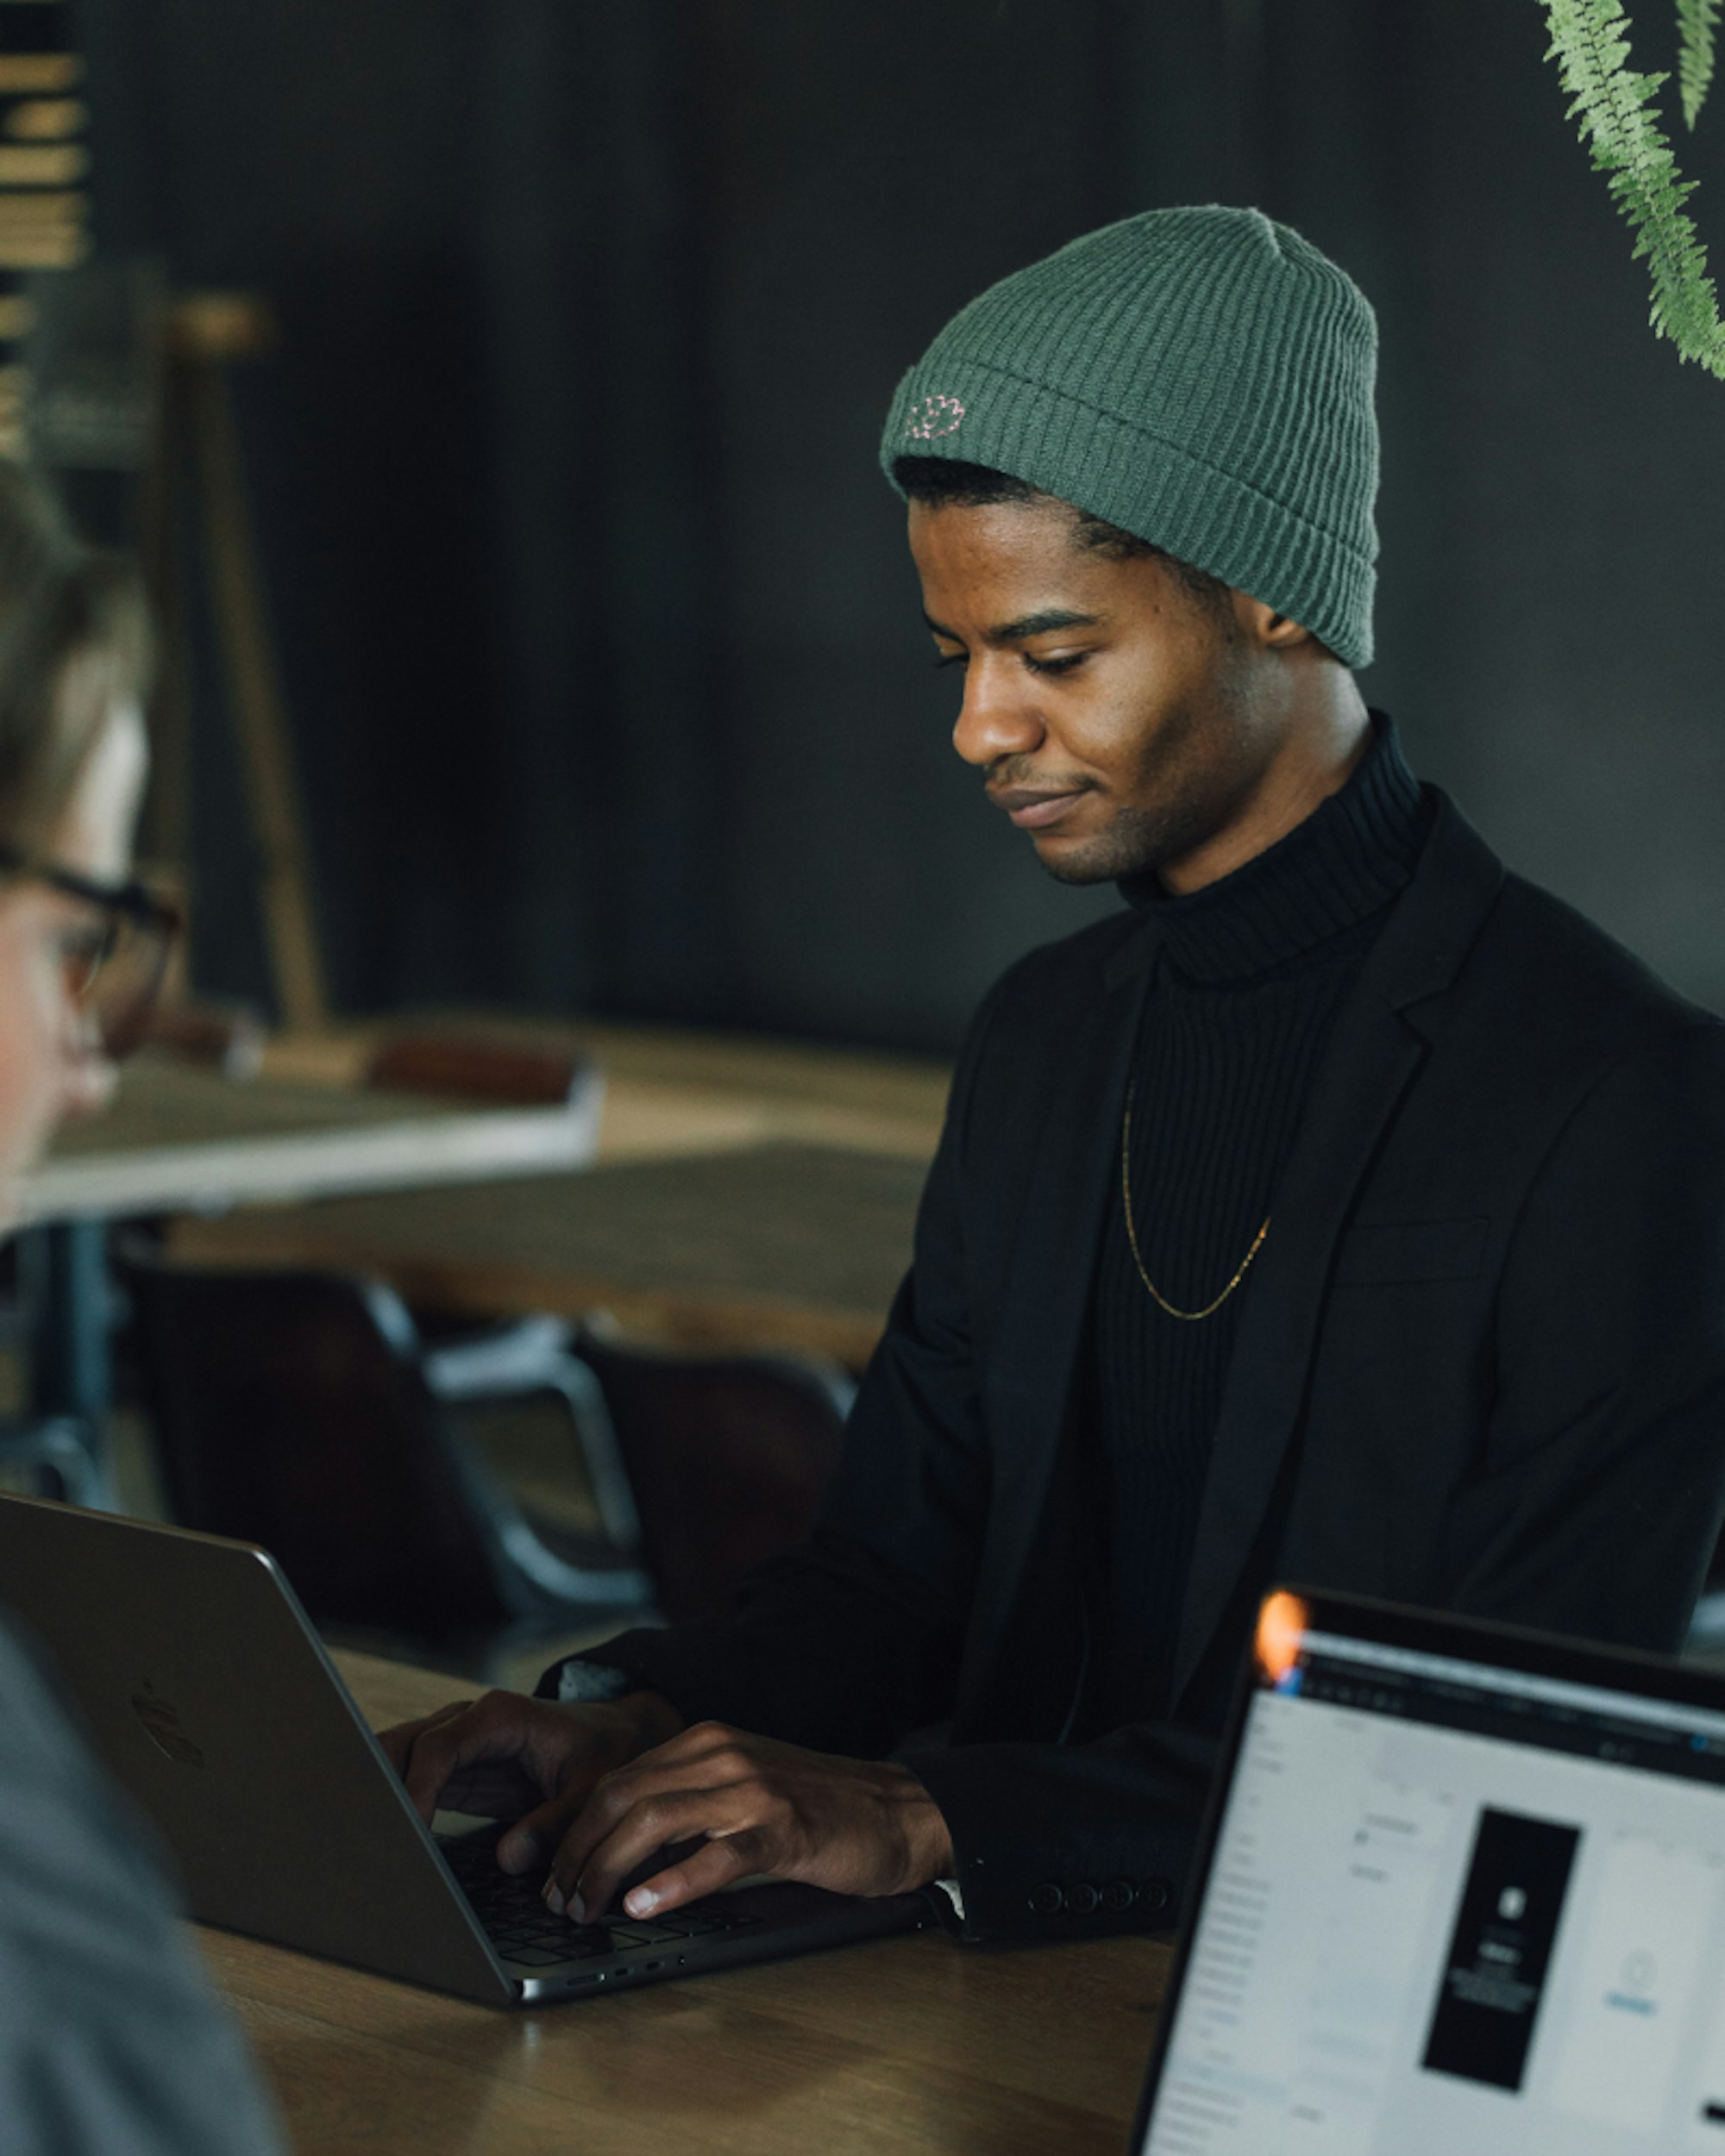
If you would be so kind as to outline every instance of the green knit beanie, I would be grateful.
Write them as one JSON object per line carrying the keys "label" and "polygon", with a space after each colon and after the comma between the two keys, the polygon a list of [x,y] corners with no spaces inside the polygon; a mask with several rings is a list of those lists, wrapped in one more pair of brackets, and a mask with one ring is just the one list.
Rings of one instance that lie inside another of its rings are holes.
{"label": "green knit beanie", "polygon": [[882,441],[886,473],[905,454],[955,459],[1001,471],[1116,525],[1245,592],[1305,626],[1346,664],[1362,667],[1371,659],[1377,442],[1372,404],[1377,333],[1371,307],[1349,278],[1296,233],[1255,210],[1213,206],[1151,210],[1091,233],[992,286],[956,316],[900,384]]}

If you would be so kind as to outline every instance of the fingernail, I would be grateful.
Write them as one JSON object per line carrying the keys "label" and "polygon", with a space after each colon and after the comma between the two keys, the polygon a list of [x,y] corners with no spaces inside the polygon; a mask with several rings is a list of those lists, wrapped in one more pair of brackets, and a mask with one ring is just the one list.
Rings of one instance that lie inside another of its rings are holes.
{"label": "fingernail", "polygon": [[578,1924],[587,1921],[586,1907],[582,1896],[577,1889],[571,1896],[568,1903],[568,1913],[572,1920]]}
{"label": "fingernail", "polygon": [[658,1906],[661,1897],[643,1885],[632,1890],[625,1898],[624,1906],[629,1913],[638,1917],[649,1915]]}
{"label": "fingernail", "polygon": [[561,1916],[565,1914],[565,1898],[554,1877],[548,1877],[542,1890],[542,1897],[553,1914]]}

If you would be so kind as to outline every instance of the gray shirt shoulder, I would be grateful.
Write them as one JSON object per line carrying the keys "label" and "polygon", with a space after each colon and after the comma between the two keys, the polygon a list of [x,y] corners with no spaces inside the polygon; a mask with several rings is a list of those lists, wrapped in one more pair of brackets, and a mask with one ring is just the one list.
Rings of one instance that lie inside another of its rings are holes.
{"label": "gray shirt shoulder", "polygon": [[0,1617],[0,2102],[6,2156],[280,2156],[284,2143],[240,2032],[211,1993],[144,1834],[58,1706],[35,1657],[10,1622]]}

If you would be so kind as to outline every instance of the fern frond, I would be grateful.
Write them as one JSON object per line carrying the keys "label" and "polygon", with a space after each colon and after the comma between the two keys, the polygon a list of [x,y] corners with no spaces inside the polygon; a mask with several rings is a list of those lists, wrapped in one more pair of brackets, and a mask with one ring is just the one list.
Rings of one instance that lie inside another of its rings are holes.
{"label": "fern frond", "polygon": [[1606,175],[1609,191],[1635,237],[1634,257],[1647,260],[1652,281],[1651,325],[1676,345],[1679,354],[1725,379],[1725,335],[1703,243],[1684,206],[1695,187],[1682,179],[1657,115],[1656,98],[1668,76],[1638,72],[1628,66],[1630,24],[1619,0],[1545,0],[1552,41],[1546,57],[1554,59],[1595,168]]}
{"label": "fern frond", "polygon": [[1679,39],[1679,80],[1683,109],[1686,125],[1692,132],[1711,84],[1714,71],[1716,33],[1722,0],[1675,0]]}

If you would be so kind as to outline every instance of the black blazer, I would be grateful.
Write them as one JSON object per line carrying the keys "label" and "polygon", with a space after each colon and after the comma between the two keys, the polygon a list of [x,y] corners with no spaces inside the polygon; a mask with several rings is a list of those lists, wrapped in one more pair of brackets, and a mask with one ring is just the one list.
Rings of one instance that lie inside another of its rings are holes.
{"label": "black blazer", "polygon": [[1088,1654],[1085,1502],[1068,1427],[1104,1206],[1112,1201],[1127,1067],[1159,930],[1139,914],[1120,914],[1021,960],[989,993],[967,1037],[919,1217],[913,1262],[859,1394],[841,1467],[812,1542],[756,1574],[734,1616],[715,1624],[631,1633],[593,1653],[698,1715],[859,1756],[902,1747],[943,1808],[955,1842],[968,1938],[1072,1935],[1170,1922],[1254,1599],[1275,1578],[1372,1594],[1662,1650],[1678,1645],[1725,1509],[1725,1031],[1566,906],[1505,870],[1441,795],[1425,850],[1339,1013],[1275,1198],[1272,1229],[1247,1282],[1183,1608],[1169,1720],[1066,1743]]}

